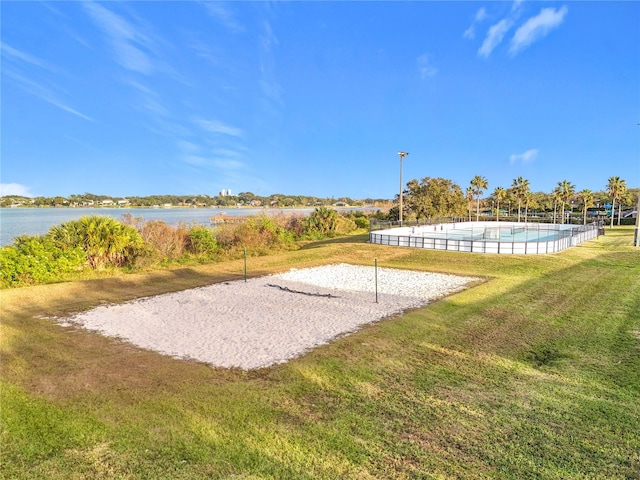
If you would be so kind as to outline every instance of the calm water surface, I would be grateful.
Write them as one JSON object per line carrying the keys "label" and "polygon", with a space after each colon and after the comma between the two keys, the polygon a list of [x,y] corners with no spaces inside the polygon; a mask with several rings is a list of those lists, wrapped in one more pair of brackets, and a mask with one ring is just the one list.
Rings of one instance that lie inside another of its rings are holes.
{"label": "calm water surface", "polygon": [[170,208],[166,209],[138,208],[0,208],[0,246],[10,245],[14,238],[21,235],[43,235],[52,227],[71,220],[76,220],[84,216],[91,216],[96,215],[109,216],[120,220],[123,214],[128,214],[148,220],[161,220],[170,225],[176,225],[180,223],[210,225],[210,217],[223,214],[231,216],[249,216],[263,213],[273,215],[284,212],[291,213],[309,213],[314,209],[269,209],[207,208]]}

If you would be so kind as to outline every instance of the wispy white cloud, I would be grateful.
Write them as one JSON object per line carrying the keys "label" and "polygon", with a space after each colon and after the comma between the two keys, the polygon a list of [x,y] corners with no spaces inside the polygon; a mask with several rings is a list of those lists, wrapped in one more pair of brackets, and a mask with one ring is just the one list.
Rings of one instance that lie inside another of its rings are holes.
{"label": "wispy white cloud", "polygon": [[510,165],[516,164],[520,164],[524,165],[532,163],[537,157],[539,150],[537,149],[531,149],[519,154],[512,154],[509,159]]}
{"label": "wispy white cloud", "polygon": [[181,154],[180,159],[185,163],[195,166],[201,167],[205,166],[209,163],[207,158],[199,155],[189,154]]}
{"label": "wispy white cloud", "polygon": [[567,6],[563,6],[557,10],[554,8],[543,8],[538,15],[527,20],[522,26],[517,29],[511,41],[509,51],[513,56],[526,48],[534,42],[543,38],[552,30],[560,26],[568,12]]}
{"label": "wispy white cloud", "polygon": [[104,31],[110,43],[117,62],[126,69],[145,74],[151,74],[155,69],[154,64],[148,53],[151,41],[148,36],[144,34],[130,22],[99,4],[94,2],[84,2],[83,6],[96,25]]}
{"label": "wispy white cloud", "polygon": [[4,74],[7,78],[11,78],[21,89],[60,109],[66,112],[74,115],[85,120],[93,122],[95,120],[89,116],[84,114],[68,105],[67,103],[60,99],[60,95],[55,93],[51,88],[46,87],[39,83],[24,76],[13,70],[4,68]]}
{"label": "wispy white cloud", "polygon": [[227,158],[217,158],[213,160],[213,165],[219,169],[228,170],[238,170],[243,169],[245,165],[239,161]]}
{"label": "wispy white cloud", "polygon": [[241,129],[225,124],[217,120],[196,119],[195,122],[198,125],[204,130],[208,132],[217,134],[226,135],[237,137],[243,137],[244,133]]}
{"label": "wispy white cloud", "polygon": [[53,73],[61,73],[60,69],[51,63],[36,56],[14,48],[3,42],[0,45],[0,49],[2,52],[5,59],[10,58],[14,61],[25,63],[47,70]]}
{"label": "wispy white cloud", "polygon": [[473,40],[475,37],[475,30],[476,24],[483,21],[487,16],[486,10],[483,6],[477,11],[472,23],[466,31],[464,32],[463,37]]}
{"label": "wispy white cloud", "polygon": [[171,113],[169,109],[162,101],[160,96],[156,91],[134,79],[128,79],[124,81],[140,93],[137,95],[138,101],[138,106],[142,112],[150,114],[154,118],[162,117],[169,118],[171,117]]}
{"label": "wispy white cloud", "polygon": [[211,151],[207,148],[199,145],[191,141],[183,140],[179,140],[177,144],[179,152],[179,157],[181,161],[190,165],[202,168],[219,170],[227,174],[233,171],[245,169],[245,164],[241,161],[242,153],[236,150],[225,148],[216,148]]}
{"label": "wispy white cloud", "polygon": [[260,84],[262,92],[266,98],[267,102],[276,109],[282,105],[282,96],[283,90],[277,79],[276,70],[276,65],[273,50],[278,44],[278,40],[269,22],[264,20],[262,33],[260,35],[260,65],[261,75]]}
{"label": "wispy white cloud", "polygon": [[511,10],[512,13],[517,12],[519,11],[523,4],[524,4],[525,0],[514,0]]}
{"label": "wispy white cloud", "polygon": [[244,32],[245,28],[238,21],[234,13],[226,2],[214,1],[205,1],[203,3],[209,15],[220,24],[229,30],[237,33]]}
{"label": "wispy white cloud", "polygon": [[417,63],[418,69],[420,73],[421,78],[424,79],[435,76],[438,72],[438,69],[433,65],[430,53],[425,53],[417,58]]}
{"label": "wispy white cloud", "polygon": [[215,148],[212,153],[216,156],[220,157],[233,158],[237,158],[242,157],[243,153],[237,150],[234,150],[225,148]]}
{"label": "wispy white cloud", "polygon": [[21,184],[15,183],[0,183],[0,196],[16,196],[31,197],[35,196],[30,192],[30,187]]}
{"label": "wispy white cloud", "polygon": [[488,32],[482,45],[478,51],[478,55],[487,58],[491,53],[502,41],[505,35],[510,29],[512,26],[512,20],[505,18],[490,27]]}
{"label": "wispy white cloud", "polygon": [[184,140],[180,140],[177,142],[178,146],[178,147],[181,151],[186,152],[192,153],[200,151],[200,147],[196,144],[192,142]]}
{"label": "wispy white cloud", "polygon": [[53,98],[43,98],[44,100],[68,113],[72,114],[81,118],[88,121],[94,122],[95,120],[92,118],[65,104],[60,102]]}

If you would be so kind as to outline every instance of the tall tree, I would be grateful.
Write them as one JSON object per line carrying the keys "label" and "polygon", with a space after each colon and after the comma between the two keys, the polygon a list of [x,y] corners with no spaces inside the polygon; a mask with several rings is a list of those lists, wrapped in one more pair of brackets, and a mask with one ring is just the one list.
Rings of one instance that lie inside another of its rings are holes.
{"label": "tall tree", "polygon": [[530,204],[532,200],[532,192],[528,189],[525,193],[523,198],[525,206],[525,214],[524,216],[526,224]]}
{"label": "tall tree", "polygon": [[471,203],[473,199],[474,195],[474,191],[473,187],[469,186],[471,187],[467,187],[466,191],[466,195],[465,197],[467,202],[468,216],[468,220],[471,221]]}
{"label": "tall tree", "polygon": [[558,183],[557,189],[559,194],[559,198],[562,203],[562,223],[565,224],[565,206],[569,201],[575,192],[575,188],[573,184],[566,180],[564,180]]}
{"label": "tall tree", "polygon": [[556,223],[557,213],[557,207],[561,200],[561,193],[558,187],[557,187],[552,191],[551,195],[553,202],[553,221],[554,225]]}
{"label": "tall tree", "polygon": [[511,189],[518,200],[518,222],[520,222],[521,216],[521,207],[522,201],[526,198],[528,193],[530,192],[529,181],[521,176],[513,180]]}
{"label": "tall tree", "polygon": [[488,186],[488,182],[486,178],[479,175],[475,175],[470,182],[470,185],[473,189],[474,196],[476,197],[476,222],[479,218],[479,199],[483,192]]}
{"label": "tall tree", "polygon": [[628,204],[626,203],[630,201],[630,196],[628,195],[628,191],[626,186],[626,182],[623,180],[622,190],[619,196],[618,207],[618,217],[617,224],[620,225],[622,212],[622,208],[623,204]]}
{"label": "tall tree", "polygon": [[465,199],[460,187],[450,180],[442,178],[435,178],[425,177],[419,182],[415,179],[410,181],[407,185],[408,189],[407,200],[407,207],[417,219],[427,218],[457,216],[464,215],[465,207],[464,208]]}
{"label": "tall tree", "polygon": [[587,211],[589,207],[593,206],[594,202],[594,195],[592,191],[588,189],[584,189],[578,193],[578,196],[581,200],[583,204],[583,225],[587,225],[586,224]]}
{"label": "tall tree", "polygon": [[612,228],[613,224],[616,199],[617,201],[626,189],[626,182],[618,176],[608,178],[607,188],[607,192],[612,197],[612,202],[610,228]]}
{"label": "tall tree", "polygon": [[497,221],[499,221],[500,203],[501,201],[505,199],[507,195],[507,191],[502,187],[496,187],[493,192],[493,196],[497,204],[497,208],[496,213],[497,217]]}

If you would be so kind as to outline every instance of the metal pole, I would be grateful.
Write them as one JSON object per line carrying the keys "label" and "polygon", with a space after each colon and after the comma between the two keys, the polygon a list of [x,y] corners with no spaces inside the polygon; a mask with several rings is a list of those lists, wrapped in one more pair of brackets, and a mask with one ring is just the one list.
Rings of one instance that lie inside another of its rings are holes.
{"label": "metal pole", "polygon": [[402,170],[402,159],[410,153],[399,151],[398,154],[400,158],[400,178],[399,201],[399,223],[402,227],[403,217],[403,193]]}
{"label": "metal pole", "polygon": [[639,188],[638,195],[638,202],[636,216],[636,223],[634,237],[634,246],[639,247],[640,247],[640,190]]}
{"label": "metal pole", "polygon": [[375,264],[374,262],[375,268],[375,303],[378,303],[378,290],[377,265],[377,259],[375,259]]}
{"label": "metal pole", "polygon": [[[633,238],[633,245],[637,247],[640,247],[640,185],[638,185],[638,206],[636,209],[636,229]],[[640,126],[640,122],[638,125]]]}
{"label": "metal pole", "polygon": [[246,283],[247,279],[247,250],[245,246],[244,251],[244,280]]}

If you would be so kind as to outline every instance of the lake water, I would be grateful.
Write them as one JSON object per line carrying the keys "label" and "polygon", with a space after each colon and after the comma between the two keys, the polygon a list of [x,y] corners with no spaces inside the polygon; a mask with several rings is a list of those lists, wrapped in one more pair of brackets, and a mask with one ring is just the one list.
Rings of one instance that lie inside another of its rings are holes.
{"label": "lake water", "polygon": [[[300,213],[307,214],[313,211],[313,208],[290,209],[274,209],[214,208],[162,208],[158,209],[148,208],[0,208],[0,246],[5,246],[11,244],[14,238],[21,235],[41,235],[47,233],[50,228],[65,222],[78,219],[84,216],[91,216],[96,215],[109,216],[120,220],[123,214],[128,214],[148,220],[160,220],[170,225],[176,225],[180,223],[191,224],[210,225],[210,217],[219,215],[240,216],[250,216],[264,213],[268,215],[275,215],[279,213]],[[362,208],[352,208],[351,210],[362,210]]]}

